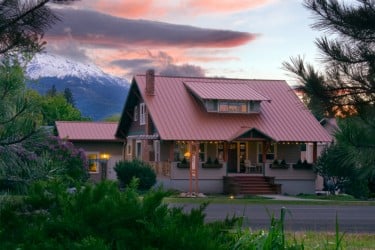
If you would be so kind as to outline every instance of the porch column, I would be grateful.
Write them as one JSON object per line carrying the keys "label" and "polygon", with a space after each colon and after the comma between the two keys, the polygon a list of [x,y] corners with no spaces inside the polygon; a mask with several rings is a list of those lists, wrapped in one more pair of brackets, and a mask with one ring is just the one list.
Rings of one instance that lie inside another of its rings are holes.
{"label": "porch column", "polygon": [[191,194],[193,190],[193,186],[194,184],[195,193],[197,194],[199,193],[198,184],[199,176],[198,178],[199,160],[199,143],[198,143],[194,141],[193,142],[189,142],[190,162],[190,173],[189,190],[190,194]]}
{"label": "porch column", "polygon": [[262,152],[262,157],[263,167],[262,171],[264,176],[266,175],[266,165],[267,157],[266,159],[267,151],[269,150],[271,143],[268,141],[263,141]]}
{"label": "porch column", "polygon": [[313,163],[316,163],[317,159],[317,142],[314,142],[313,145]]}

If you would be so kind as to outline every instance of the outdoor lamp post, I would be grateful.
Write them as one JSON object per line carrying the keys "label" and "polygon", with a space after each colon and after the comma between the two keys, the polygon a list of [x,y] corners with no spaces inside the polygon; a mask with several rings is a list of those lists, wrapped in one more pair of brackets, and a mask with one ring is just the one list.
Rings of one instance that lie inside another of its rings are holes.
{"label": "outdoor lamp post", "polygon": [[110,157],[110,155],[105,153],[104,153],[100,155],[99,160],[101,168],[101,180],[103,180],[107,179],[107,167],[108,161]]}

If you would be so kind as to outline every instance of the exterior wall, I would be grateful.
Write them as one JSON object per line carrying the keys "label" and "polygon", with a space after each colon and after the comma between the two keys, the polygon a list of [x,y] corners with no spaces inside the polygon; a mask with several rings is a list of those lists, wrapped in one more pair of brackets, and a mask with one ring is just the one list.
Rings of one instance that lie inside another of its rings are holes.
{"label": "exterior wall", "polygon": [[303,179],[299,180],[281,179],[276,179],[275,182],[277,184],[281,184],[281,192],[282,194],[295,195],[302,193],[307,194],[314,194],[315,192],[315,179]]}
{"label": "exterior wall", "polygon": [[[208,193],[222,193],[223,187],[223,178],[226,174],[226,166],[225,162],[221,168],[215,168],[211,169],[202,167],[202,163],[200,163],[198,170],[198,186],[199,192]],[[189,168],[177,168],[177,162],[172,162],[170,172],[170,178],[158,178],[158,182],[164,186],[164,188],[177,190],[181,192],[190,192],[190,177]],[[193,180],[193,191],[195,191],[195,184]]]}
{"label": "exterior wall", "polygon": [[[199,180],[198,187],[198,192],[206,194],[218,194],[222,193],[223,187],[223,179],[219,180]],[[159,178],[158,181],[157,185],[162,185],[164,189],[169,189],[176,190],[180,192],[189,192],[190,187],[190,183],[188,179],[182,180],[168,179],[164,178],[164,179]],[[192,192],[195,192],[194,186],[193,188]]]}
{"label": "exterior wall", "polygon": [[[114,169],[115,164],[124,157],[122,155],[123,146],[123,142],[73,142],[73,143],[77,148],[81,148],[87,152],[98,152],[99,154],[104,153],[109,154],[110,158],[107,164],[107,179],[116,179],[116,175]],[[99,169],[98,173],[90,173],[90,178],[93,182],[97,182],[101,180],[102,176],[101,178],[102,165],[98,163]]]}
{"label": "exterior wall", "polygon": [[[207,180],[218,179],[222,180],[223,176],[227,175],[226,174],[226,166],[225,162],[221,168],[204,168],[202,167],[202,163],[200,163],[199,166],[198,171],[198,175],[199,179],[205,179]],[[177,166],[177,162],[173,162],[171,165],[171,174],[170,178],[173,179],[189,179],[189,169],[187,168],[178,168]]]}

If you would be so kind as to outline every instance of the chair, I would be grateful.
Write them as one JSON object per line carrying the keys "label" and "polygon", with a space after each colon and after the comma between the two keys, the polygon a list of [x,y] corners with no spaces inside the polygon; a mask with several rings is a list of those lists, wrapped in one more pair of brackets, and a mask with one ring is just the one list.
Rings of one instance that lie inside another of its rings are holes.
{"label": "chair", "polygon": [[252,173],[256,172],[256,166],[251,164],[251,161],[247,159],[244,161],[245,169],[246,173],[250,173],[254,172]]}

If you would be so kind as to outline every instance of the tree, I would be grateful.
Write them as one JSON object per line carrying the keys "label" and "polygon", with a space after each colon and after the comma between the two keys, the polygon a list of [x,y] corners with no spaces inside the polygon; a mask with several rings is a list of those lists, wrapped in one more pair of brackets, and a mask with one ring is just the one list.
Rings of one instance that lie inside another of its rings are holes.
{"label": "tree", "polygon": [[284,68],[296,76],[301,84],[300,88],[307,96],[309,102],[308,107],[314,110],[314,115],[337,116],[345,117],[340,124],[340,129],[336,136],[336,144],[323,155],[318,164],[327,169],[320,173],[324,176],[327,173],[338,180],[344,175],[347,189],[357,196],[363,196],[366,184],[369,183],[370,191],[375,192],[375,161],[373,152],[375,148],[375,48],[375,0],[357,0],[356,4],[349,5],[335,0],[305,0],[304,5],[315,14],[316,18],[313,28],[329,32],[329,35],[316,40],[316,44],[321,52],[323,59],[324,72],[318,72],[311,64],[305,63],[301,57],[292,58],[290,62],[283,62]]}
{"label": "tree", "polygon": [[[317,71],[309,64],[306,64],[301,57],[293,58],[288,62],[283,63],[284,68],[296,75],[302,84],[301,89],[316,103],[318,103],[325,112],[330,114],[340,112],[346,115],[357,111],[358,107],[370,105],[374,105],[375,101],[375,4],[374,0],[357,0],[358,4],[354,5],[346,5],[335,0],[305,0],[305,6],[315,14],[316,18],[316,22],[312,27],[328,32],[331,39],[325,36],[315,41],[322,54],[324,67],[326,70],[324,74]],[[334,33],[335,39],[331,38]]]}
{"label": "tree", "polygon": [[121,118],[121,114],[117,113],[115,114],[113,114],[103,119],[103,121],[110,122],[119,122]]}
{"label": "tree", "polygon": [[75,103],[72,92],[70,89],[71,88],[66,87],[68,88],[65,88],[63,94],[64,92],[64,96],[68,103],[72,105],[74,107],[75,107]]}
{"label": "tree", "polygon": [[90,119],[83,117],[80,111],[69,103],[67,101],[62,93],[59,93],[54,96],[46,96],[41,98],[41,110],[43,117],[43,124],[53,126],[55,122],[59,120],[64,121],[82,121],[82,120],[86,121]]}
{"label": "tree", "polygon": [[44,31],[50,27],[58,20],[58,16],[54,13],[51,10],[47,5],[49,2],[62,4],[72,2],[75,0],[36,0],[32,1],[14,0],[0,0],[0,55],[2,54],[14,52],[22,52],[33,53],[41,50],[45,42],[42,41]]}
{"label": "tree", "polygon": [[51,85],[53,86],[46,92],[46,96],[48,96],[53,97],[57,95],[57,90],[55,85]]}

